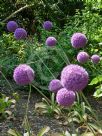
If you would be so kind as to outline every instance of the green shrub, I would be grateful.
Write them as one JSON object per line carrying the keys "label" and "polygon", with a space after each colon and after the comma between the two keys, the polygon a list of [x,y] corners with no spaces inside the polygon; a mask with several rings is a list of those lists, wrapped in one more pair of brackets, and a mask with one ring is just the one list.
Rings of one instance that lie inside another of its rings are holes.
{"label": "green shrub", "polygon": [[26,48],[23,47],[25,47],[25,43],[22,41],[15,41],[15,39],[14,39],[12,34],[3,34],[0,38],[0,43],[1,47],[0,54],[0,58],[1,62],[0,60],[0,65],[3,71],[6,75],[7,77],[11,76],[12,72],[12,71],[16,65],[20,64],[18,63],[23,63],[26,55],[25,56],[25,52]]}

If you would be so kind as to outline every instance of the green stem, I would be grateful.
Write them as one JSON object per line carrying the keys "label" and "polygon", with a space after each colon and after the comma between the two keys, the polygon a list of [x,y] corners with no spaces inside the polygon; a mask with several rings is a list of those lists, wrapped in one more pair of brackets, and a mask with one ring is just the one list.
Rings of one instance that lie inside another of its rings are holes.
{"label": "green stem", "polygon": [[11,91],[15,92],[14,91],[11,85],[3,73],[1,72],[2,75],[4,79],[5,79],[9,86],[11,90]]}
{"label": "green stem", "polygon": [[69,57],[68,59],[67,55],[61,45],[59,43],[59,45],[61,49],[64,54],[67,61],[66,64],[70,64]]}
{"label": "green stem", "polygon": [[[76,133],[75,128],[74,121],[73,120],[72,113],[70,117],[72,118],[72,123],[69,123],[72,125],[70,125],[72,129],[72,133]],[[69,113],[71,113],[72,109],[72,106],[70,107],[69,107],[68,111],[69,109]]]}
{"label": "green stem", "polygon": [[101,124],[100,124],[98,119],[91,106],[83,93],[82,91],[81,93],[80,91],[81,95],[85,101],[87,105],[88,105],[91,110],[92,115],[95,117],[97,125],[101,127]]}
{"label": "green stem", "polygon": [[29,85],[30,89],[29,88],[29,93],[27,102],[26,113],[25,115],[27,116],[28,112],[30,99],[31,95],[31,85]]}
{"label": "green stem", "polygon": [[[42,60],[41,61],[49,72],[52,76],[55,80],[56,78],[48,67],[41,58],[42,57],[38,57],[40,56],[36,53],[36,56],[40,59],[38,60]],[[31,45],[30,47],[30,51],[32,55],[33,54],[33,50]]]}
{"label": "green stem", "polygon": [[30,127],[28,119],[28,113],[29,105],[31,94],[31,85],[29,85],[30,89],[29,88],[29,93],[27,102],[26,111],[24,119],[24,121],[27,131],[29,134],[29,136],[31,136]]}
{"label": "green stem", "polygon": [[39,56],[37,54],[38,57],[42,62],[46,68],[53,77],[55,79],[56,78],[53,74],[49,69],[47,66]]}
{"label": "green stem", "polygon": [[51,104],[51,101],[40,91],[37,87],[32,84],[32,85],[39,93],[40,94]]}

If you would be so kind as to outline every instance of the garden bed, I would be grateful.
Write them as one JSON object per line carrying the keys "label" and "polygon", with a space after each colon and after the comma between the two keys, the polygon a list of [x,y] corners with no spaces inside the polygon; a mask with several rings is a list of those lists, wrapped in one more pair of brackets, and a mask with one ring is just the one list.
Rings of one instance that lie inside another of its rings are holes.
{"label": "garden bed", "polygon": [[[31,127],[32,131],[37,134],[39,130],[45,126],[49,126],[51,128],[51,132],[55,132],[57,133],[61,132],[65,130],[69,130],[68,126],[66,125],[61,124],[61,120],[58,120],[53,117],[51,117],[43,115],[42,116],[37,113],[35,113],[34,108],[36,103],[41,101],[42,99],[42,97],[35,91],[33,91],[31,95],[29,106],[28,114],[29,120]],[[19,95],[19,101],[18,99],[17,104],[15,110],[15,114],[12,118],[0,121],[0,132],[1,132],[0,136],[7,136],[7,131],[10,129],[14,129],[19,131],[24,132],[24,127],[23,129],[22,123],[24,118],[26,107],[26,105],[28,97],[28,92],[24,90],[22,90],[16,89],[16,91]],[[88,96],[87,97],[90,103],[97,113],[98,116],[100,116],[100,120],[102,120],[102,100],[97,100],[92,97],[91,94]],[[4,86],[3,88],[3,85],[0,89],[0,91],[8,96],[11,96],[12,92],[11,92]]]}

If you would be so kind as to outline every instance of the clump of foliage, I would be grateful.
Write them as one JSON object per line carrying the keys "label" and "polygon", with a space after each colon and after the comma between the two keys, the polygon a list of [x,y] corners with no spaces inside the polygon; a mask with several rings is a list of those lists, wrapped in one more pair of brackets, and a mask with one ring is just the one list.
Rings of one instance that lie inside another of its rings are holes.
{"label": "clump of foliage", "polygon": [[15,99],[10,98],[5,95],[0,93],[0,119],[6,118],[12,116],[12,110],[10,109],[13,109],[15,107],[16,101]]}
{"label": "clump of foliage", "polygon": [[[37,136],[45,136],[43,135],[47,134],[50,129],[51,128],[47,126],[47,127],[42,128],[38,133]],[[17,130],[9,129],[8,132],[9,136],[22,136],[22,134],[23,133],[18,132]],[[36,136],[34,133],[35,132],[29,131],[31,132],[28,131],[24,133],[23,134],[24,136]]]}
{"label": "clump of foliage", "polygon": [[23,63],[24,60],[26,55],[25,53],[26,47],[25,49],[25,44],[22,40],[21,42],[19,41],[20,42],[15,41],[15,40],[12,35],[13,34],[7,34],[9,35],[5,34],[2,34],[4,35],[0,37],[0,42],[2,49],[1,47],[0,54],[1,54],[0,57],[1,60],[0,63],[1,68],[7,77],[10,77],[11,73],[12,75],[12,70],[18,63],[19,65],[19,62]]}

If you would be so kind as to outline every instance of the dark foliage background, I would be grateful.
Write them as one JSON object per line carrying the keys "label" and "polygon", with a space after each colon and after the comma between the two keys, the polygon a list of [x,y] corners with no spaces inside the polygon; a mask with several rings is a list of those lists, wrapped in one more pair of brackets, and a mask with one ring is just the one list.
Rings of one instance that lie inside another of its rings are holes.
{"label": "dark foliage background", "polygon": [[84,2],[81,0],[3,0],[1,1],[0,2],[0,18],[1,22],[3,20],[10,15],[15,11],[19,9],[27,4],[31,5],[32,4],[33,6],[27,8],[22,11],[11,18],[10,17],[10,21],[12,19],[17,21],[23,26],[24,26],[32,33],[34,32],[36,28],[39,24],[41,25],[42,20],[51,20],[55,22],[59,27],[63,27],[64,25],[67,21],[67,17],[75,15],[77,9],[81,10],[82,9],[85,7]]}

